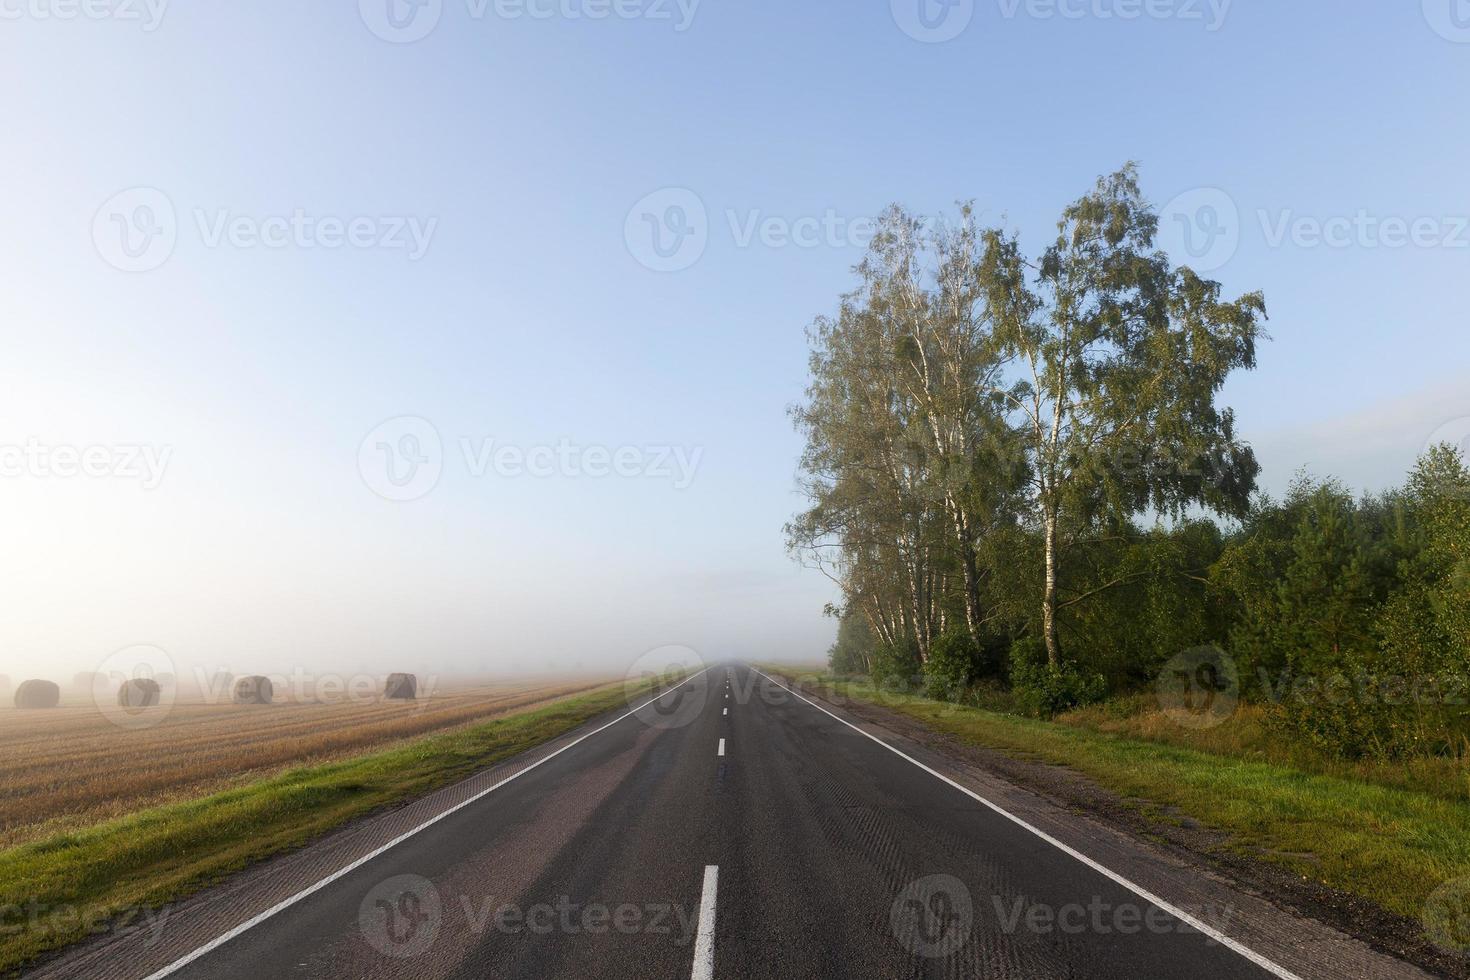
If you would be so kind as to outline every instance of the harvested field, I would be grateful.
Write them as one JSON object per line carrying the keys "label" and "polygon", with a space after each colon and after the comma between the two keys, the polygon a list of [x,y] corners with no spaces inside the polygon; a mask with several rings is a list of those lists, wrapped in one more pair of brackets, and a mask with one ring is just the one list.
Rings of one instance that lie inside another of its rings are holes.
{"label": "harvested field", "polygon": [[205,795],[299,765],[346,757],[426,733],[459,727],[600,686],[607,681],[562,680],[436,690],[432,698],[417,701],[293,702],[246,706],[178,702],[171,707],[144,709],[167,714],[157,726],[135,730],[117,727],[92,704],[67,703],[49,711],[0,710],[0,848],[130,813],[143,807]]}

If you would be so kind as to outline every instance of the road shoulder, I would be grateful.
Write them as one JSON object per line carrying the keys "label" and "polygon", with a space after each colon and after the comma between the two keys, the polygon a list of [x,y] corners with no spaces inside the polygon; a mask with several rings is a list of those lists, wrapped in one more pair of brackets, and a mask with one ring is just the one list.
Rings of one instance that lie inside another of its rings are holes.
{"label": "road shoulder", "polygon": [[855,698],[836,696],[824,686],[804,683],[799,690],[833,713],[985,797],[993,803],[1182,908],[1227,907],[1233,909],[1230,936],[1304,977],[1381,977],[1470,976],[1465,963],[1425,945],[1416,926],[1369,903],[1299,878],[1263,861],[1254,861],[1228,848],[1226,836],[1187,820],[1170,819],[1142,801],[1126,800],[1072,769],[1019,757],[935,731],[910,716]]}

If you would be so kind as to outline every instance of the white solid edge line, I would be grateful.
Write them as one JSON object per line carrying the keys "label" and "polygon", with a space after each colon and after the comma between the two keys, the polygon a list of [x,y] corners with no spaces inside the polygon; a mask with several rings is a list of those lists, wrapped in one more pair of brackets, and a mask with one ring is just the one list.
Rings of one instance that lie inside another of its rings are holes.
{"label": "white solid edge line", "polygon": [[718,866],[711,865],[705,867],[702,893],[691,980],[712,980],[714,973],[714,952],[718,874]]}
{"label": "white solid edge line", "polygon": [[144,979],[161,980],[306,898],[451,815],[471,805],[515,779],[533,770],[587,739],[622,721],[706,673],[706,669],[602,726],[577,738],[553,752],[395,838],[369,853],[225,933]]}
{"label": "white solid edge line", "polygon": [[725,738],[720,738],[718,744],[717,755],[723,757],[725,754]]}
{"label": "white solid edge line", "polygon": [[882,740],[787,687],[757,668],[752,667],[756,672],[789,693],[958,790],[1142,898],[1283,980],[1303,980],[1300,977],[1217,930],[1144,888],[1110,869],[982,796]]}

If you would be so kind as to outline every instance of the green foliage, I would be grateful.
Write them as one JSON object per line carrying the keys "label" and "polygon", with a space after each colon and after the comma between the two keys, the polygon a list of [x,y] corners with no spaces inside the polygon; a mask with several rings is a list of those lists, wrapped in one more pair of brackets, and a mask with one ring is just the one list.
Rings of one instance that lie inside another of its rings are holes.
{"label": "green foliage", "polygon": [[882,689],[894,692],[907,692],[916,688],[922,676],[922,669],[916,652],[912,647],[881,644],[874,651],[871,675],[873,683]]}
{"label": "green foliage", "polygon": [[1345,758],[1386,757],[1398,754],[1408,745],[1402,718],[1393,705],[1382,699],[1382,678],[1374,676],[1360,659],[1354,657],[1339,664],[1340,671],[1294,677],[1290,687],[1281,690],[1281,699],[1266,717],[1267,726],[1280,737],[1304,743],[1328,754]]}
{"label": "green foliage", "polygon": [[1460,579],[1470,527],[1470,478],[1456,452],[1437,447],[1422,457],[1405,490],[1355,502],[1338,484],[1301,478],[1281,505],[1262,502],[1211,572],[1211,583],[1225,595],[1237,621],[1231,636],[1248,694],[1272,705],[1269,720],[1274,731],[1344,758],[1387,758],[1463,751],[1470,722],[1466,710],[1470,596]]}
{"label": "green foliage", "polygon": [[1101,701],[1108,693],[1106,681],[1100,674],[1083,672],[1076,665],[1064,662],[1059,667],[1049,663],[1044,645],[1040,639],[1032,637],[1019,640],[1013,645],[1011,653],[1011,679],[1018,707],[1025,713],[1034,717],[1049,718],[1068,710]]}
{"label": "green foliage", "polygon": [[1231,626],[1221,604],[1213,599],[1205,572],[1219,557],[1225,544],[1220,530],[1210,521],[1193,520],[1142,530],[1130,525],[1117,526],[1107,537],[1096,542],[1069,566],[1070,595],[1085,595],[1089,598],[1063,607],[1060,614],[1070,656],[1086,663],[1089,669],[1104,674],[1111,688],[1122,689],[1151,685],[1162,665],[1176,652],[1220,640]]}
{"label": "green foliage", "polygon": [[1452,446],[1431,448],[1402,489],[1359,499],[1336,482],[1300,477],[1280,502],[1253,496],[1258,465],[1218,395],[1233,373],[1253,368],[1267,310],[1259,292],[1233,297],[1156,248],[1157,219],[1131,165],[1104,178],[1063,211],[1055,240],[1039,255],[1025,253],[1018,233],[982,226],[968,205],[953,222],[930,223],[895,206],[884,213],[851,292],[811,329],[811,384],[793,416],[805,439],[800,478],[810,506],[787,526],[790,549],[840,581],[846,612],[830,655],[835,672],[868,675],[892,692],[924,690],[941,699],[1005,698],[1004,683],[1027,712],[1046,716],[1097,699],[1105,691],[1150,691],[1171,657],[1200,646],[1218,646],[1233,658],[1241,700],[1263,706],[1274,734],[1347,758],[1470,754],[1466,680],[1470,672],[1470,474]]}
{"label": "green foliage", "polygon": [[832,672],[841,675],[858,675],[871,673],[876,642],[864,616],[850,609],[840,615],[837,638],[827,655]]}
{"label": "green foliage", "polygon": [[948,701],[959,701],[979,674],[981,652],[966,630],[951,630],[939,638],[931,647],[929,657],[924,666],[927,692],[931,697]]}

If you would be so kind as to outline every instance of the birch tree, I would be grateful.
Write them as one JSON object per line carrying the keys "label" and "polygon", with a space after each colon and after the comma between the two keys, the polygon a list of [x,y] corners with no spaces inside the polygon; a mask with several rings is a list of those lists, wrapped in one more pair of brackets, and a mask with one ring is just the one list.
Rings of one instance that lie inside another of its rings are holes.
{"label": "birch tree", "polygon": [[1008,385],[995,389],[1006,405],[1027,463],[1026,515],[1041,537],[1045,572],[1040,615],[1048,661],[1055,670],[1063,663],[1057,613],[1118,582],[1070,595],[1064,582],[1065,558],[1108,524],[1148,510],[1178,514],[1195,505],[1232,515],[1245,512],[1259,467],[1249,447],[1236,440],[1232,412],[1216,405],[1216,395],[1232,370],[1252,368],[1267,311],[1258,291],[1228,302],[1221,298],[1222,287],[1184,267],[1174,268],[1155,246],[1158,218],[1139,192],[1136,169],[1131,163],[1064,210],[1055,240],[1035,265],[1026,262],[1016,237],[997,230],[987,232],[982,262],[987,304],[1007,369]]}
{"label": "birch tree", "polygon": [[[810,334],[812,383],[794,418],[808,440],[802,462],[803,488],[814,506],[787,527],[793,549],[815,559],[841,557],[837,576],[850,600],[878,609],[885,604],[875,589],[883,568],[893,568],[905,600],[901,631],[925,662],[930,646],[948,627],[951,604],[977,647],[988,618],[982,602],[982,580],[988,570],[978,561],[979,540],[998,522],[1007,521],[1007,471],[987,462],[1004,421],[986,394],[998,367],[982,290],[978,225],[966,206],[954,228],[932,230],[896,206],[883,214],[869,252],[856,269],[862,285],[844,298],[836,318],[818,318]],[[874,613],[869,624],[887,644],[900,639],[887,617]]]}

